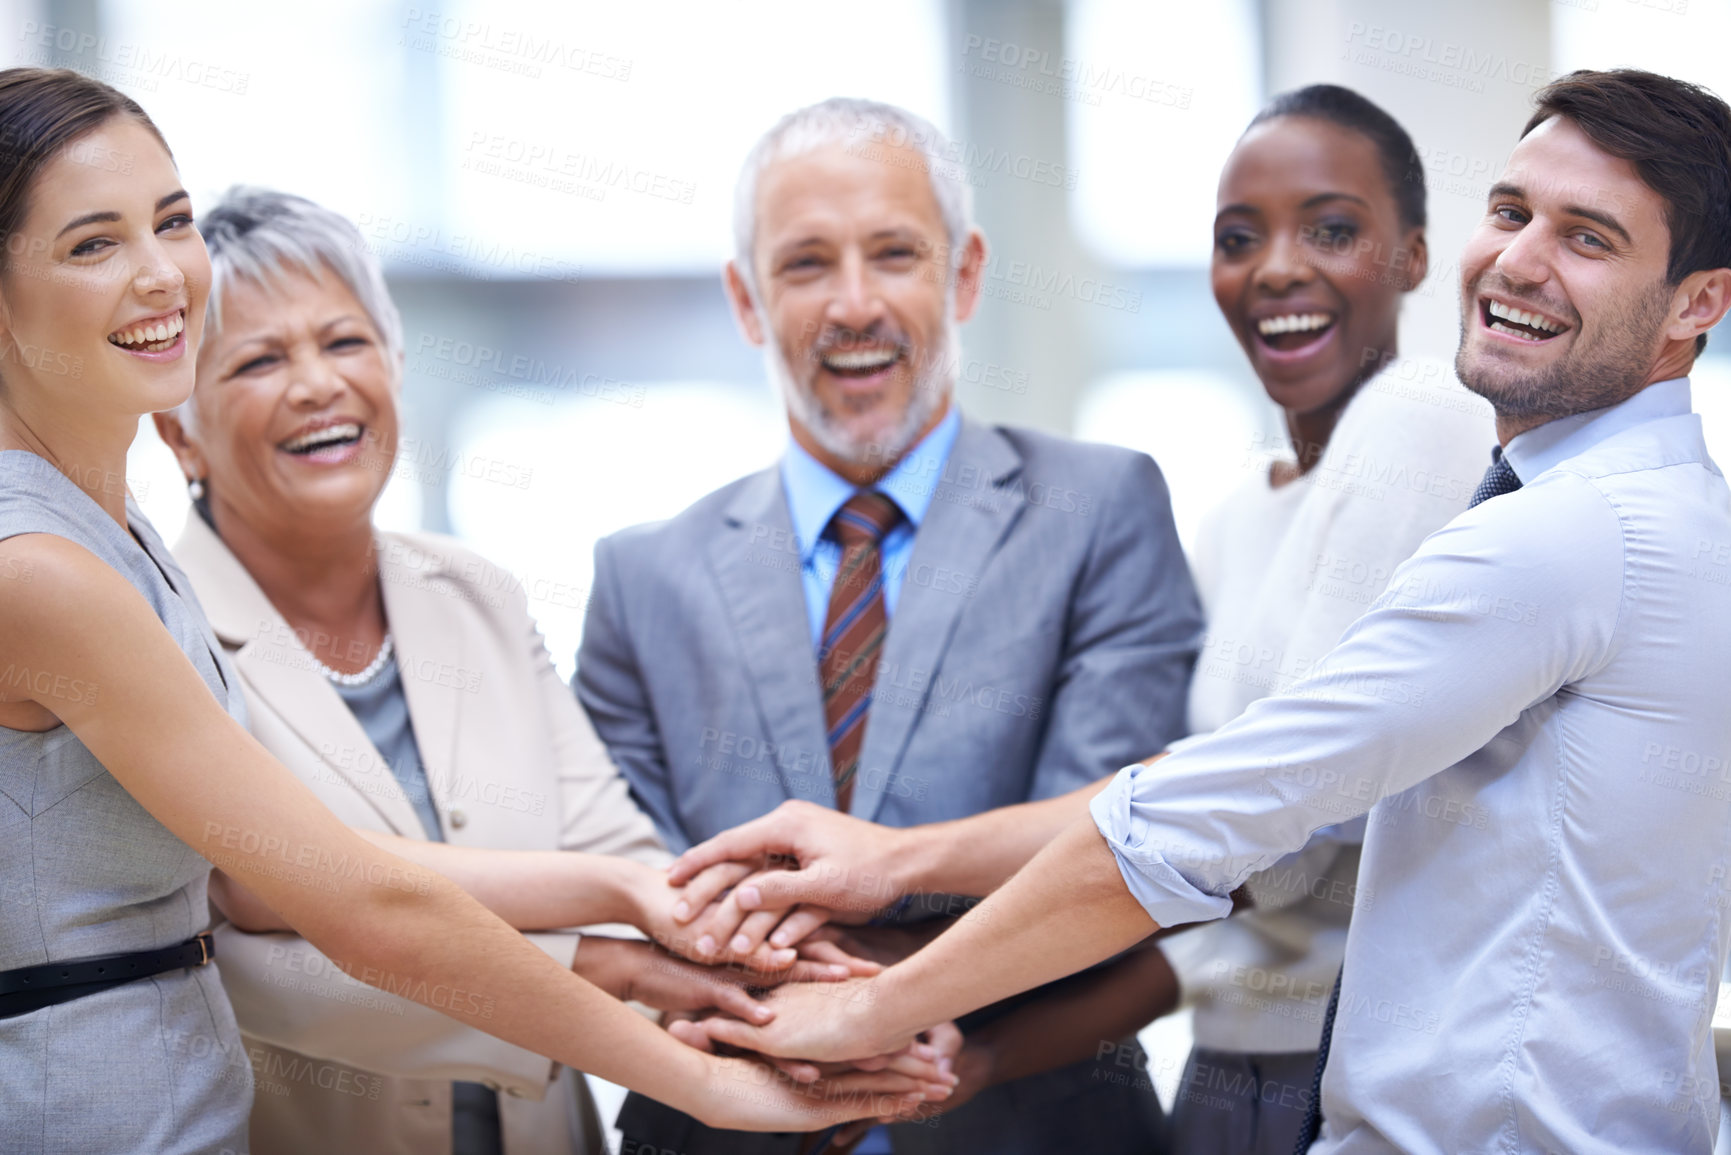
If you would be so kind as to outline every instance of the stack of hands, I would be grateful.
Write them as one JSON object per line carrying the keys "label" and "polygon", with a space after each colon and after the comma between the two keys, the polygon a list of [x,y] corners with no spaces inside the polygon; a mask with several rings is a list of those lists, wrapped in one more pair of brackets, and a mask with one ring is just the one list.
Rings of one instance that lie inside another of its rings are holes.
{"label": "stack of hands", "polygon": [[[917,1121],[962,1104],[985,1084],[985,1072],[954,1023],[940,1023],[892,1045],[874,1040],[868,1022],[880,972],[917,950],[950,923],[942,918],[912,926],[875,925],[904,893],[888,872],[825,869],[824,859],[788,835],[800,822],[796,803],[693,848],[664,875],[646,870],[632,886],[637,925],[655,941],[646,943],[586,936],[578,952],[578,971],[604,989],[663,1012],[662,1021],[672,1035],[699,1050],[753,1057],[787,1083],[830,1105],[849,1100],[865,1118],[834,1137],[839,1146],[876,1122]],[[832,821],[821,823],[832,838],[852,831]]]}

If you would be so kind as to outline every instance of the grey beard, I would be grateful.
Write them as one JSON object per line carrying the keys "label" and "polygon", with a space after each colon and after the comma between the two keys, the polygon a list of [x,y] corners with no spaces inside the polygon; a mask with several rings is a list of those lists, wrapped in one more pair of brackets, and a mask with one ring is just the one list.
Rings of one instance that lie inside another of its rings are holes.
{"label": "grey beard", "polygon": [[765,344],[763,353],[766,372],[781,394],[791,415],[810,433],[820,446],[839,460],[853,464],[894,464],[912,445],[952,392],[957,374],[955,351],[959,345],[959,327],[953,319],[946,319],[939,344],[926,365],[916,366],[914,386],[907,408],[889,430],[861,434],[850,429],[845,414],[839,414],[824,406],[817,396],[796,380],[773,330],[763,321],[770,338]]}
{"label": "grey beard", "polygon": [[[1631,397],[1644,383],[1670,296],[1669,287],[1662,285],[1626,310],[1605,323],[1598,350],[1587,350],[1588,361],[1576,351],[1544,369],[1513,377],[1496,364],[1476,373],[1465,352],[1468,326],[1477,322],[1463,309],[1461,340],[1455,361],[1456,375],[1466,388],[1488,400],[1499,417],[1555,419],[1611,406]],[[1470,307],[1476,312],[1476,298]]]}

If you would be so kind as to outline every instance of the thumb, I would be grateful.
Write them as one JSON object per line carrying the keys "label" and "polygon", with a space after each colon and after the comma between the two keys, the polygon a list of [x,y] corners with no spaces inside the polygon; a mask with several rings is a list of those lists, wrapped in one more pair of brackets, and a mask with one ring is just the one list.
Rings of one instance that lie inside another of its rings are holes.
{"label": "thumb", "polygon": [[668,879],[671,885],[681,886],[706,869],[724,862],[756,859],[766,854],[783,850],[785,840],[780,832],[781,822],[776,811],[724,831],[685,851],[668,867]]}
{"label": "thumb", "polygon": [[719,1010],[739,1018],[760,1023],[765,1023],[774,1018],[774,1009],[754,999],[739,986],[724,981],[710,979],[711,997]]}
{"label": "thumb", "polygon": [[712,1041],[703,1023],[685,1019],[676,1019],[666,1024],[666,1030],[671,1036],[688,1046],[707,1053],[713,1053]]}
{"label": "thumb", "polygon": [[820,870],[816,864],[795,870],[771,870],[759,874],[737,888],[735,894],[738,905],[745,910],[785,910],[801,904],[834,907],[838,896],[846,898],[848,893],[833,870]]}
{"label": "thumb", "polygon": [[709,1042],[719,1042],[748,1050],[761,1050],[761,1030],[737,1019],[717,1016],[703,1021],[702,1028]]}

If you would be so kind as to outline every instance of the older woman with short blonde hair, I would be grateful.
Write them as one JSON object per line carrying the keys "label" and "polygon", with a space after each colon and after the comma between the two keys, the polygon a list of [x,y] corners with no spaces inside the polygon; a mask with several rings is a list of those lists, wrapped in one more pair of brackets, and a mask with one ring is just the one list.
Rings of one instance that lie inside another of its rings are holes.
{"label": "older woman with short blonde hair", "polygon": [[[376,262],[349,221],[302,198],[258,190],[235,190],[201,220],[215,278],[192,399],[157,425],[183,466],[196,511],[174,551],[202,598],[216,634],[241,677],[253,733],[347,824],[456,880],[556,959],[610,992],[666,1010],[761,1016],[740,971],[708,970],[628,938],[560,928],[626,922],[671,942],[673,892],[660,870],[668,855],[551,662],[514,578],[447,537],[379,532],[371,514],[391,472],[398,438],[403,328]],[[360,987],[342,965],[285,931],[268,909],[219,873],[211,889],[235,923],[219,932],[222,973],[250,1047],[259,1084],[252,1126],[253,1152],[600,1152],[594,1106],[574,1073],[406,1000]],[[800,977],[843,977],[850,967],[834,946],[809,944]],[[754,959],[782,971],[796,965],[792,949]],[[917,1091],[919,1081],[884,1071],[884,1088]]]}

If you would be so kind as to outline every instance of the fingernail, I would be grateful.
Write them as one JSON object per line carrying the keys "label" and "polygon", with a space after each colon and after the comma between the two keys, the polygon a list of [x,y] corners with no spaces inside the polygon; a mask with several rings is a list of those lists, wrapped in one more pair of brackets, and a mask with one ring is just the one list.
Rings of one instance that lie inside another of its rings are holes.
{"label": "fingernail", "polygon": [[833,977],[840,978],[848,977],[850,972],[847,966],[840,964],[829,964],[829,972]]}
{"label": "fingernail", "polygon": [[696,947],[699,953],[706,955],[714,953],[716,945],[712,935],[704,934],[697,942]]}
{"label": "fingernail", "polygon": [[676,919],[683,921],[689,919],[691,913],[688,904],[685,900],[677,901],[673,910]]}
{"label": "fingernail", "polygon": [[769,1008],[760,1005],[754,1008],[754,1016],[760,1020],[766,1020],[771,1016],[771,1012]]}
{"label": "fingernail", "polygon": [[748,908],[754,908],[760,905],[762,901],[760,892],[757,887],[748,885],[738,889],[736,897],[740,906]]}
{"label": "fingernail", "polygon": [[778,930],[772,935],[770,940],[773,945],[778,948],[788,946],[788,935],[783,931]]}
{"label": "fingernail", "polygon": [[792,964],[797,956],[797,952],[791,949],[784,949],[771,952],[771,962],[778,967],[784,967]]}
{"label": "fingernail", "polygon": [[911,1104],[919,1103],[924,1101],[924,1096],[922,1092],[910,1092],[902,1096],[902,1101]]}
{"label": "fingernail", "polygon": [[940,1073],[953,1082],[956,1078],[952,1071],[953,1061],[950,1057],[940,1058],[938,1064]]}
{"label": "fingernail", "polygon": [[936,1052],[928,1045],[915,1043],[912,1048],[913,1054],[920,1058],[930,1060],[937,1058]]}
{"label": "fingernail", "polygon": [[738,934],[731,940],[730,948],[734,953],[743,954],[750,950],[750,942],[748,938],[742,934]]}

